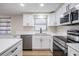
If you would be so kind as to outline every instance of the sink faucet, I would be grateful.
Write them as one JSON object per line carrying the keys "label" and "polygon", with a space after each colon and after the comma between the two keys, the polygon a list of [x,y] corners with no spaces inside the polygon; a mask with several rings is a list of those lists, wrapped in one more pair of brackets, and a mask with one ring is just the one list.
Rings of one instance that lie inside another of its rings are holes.
{"label": "sink faucet", "polygon": [[40,28],[40,33],[42,33],[42,28]]}

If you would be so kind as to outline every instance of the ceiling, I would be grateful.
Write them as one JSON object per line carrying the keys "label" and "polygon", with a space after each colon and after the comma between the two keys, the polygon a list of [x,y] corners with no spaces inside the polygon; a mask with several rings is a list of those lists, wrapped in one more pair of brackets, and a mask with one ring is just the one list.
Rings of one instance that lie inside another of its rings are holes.
{"label": "ceiling", "polygon": [[61,3],[45,3],[45,6],[42,7],[41,8],[39,3],[24,3],[24,7],[20,6],[20,3],[0,3],[0,15],[9,15],[7,16],[14,15],[20,15],[24,13],[38,12],[42,12],[40,13],[44,12],[45,13],[55,11],[63,4]]}

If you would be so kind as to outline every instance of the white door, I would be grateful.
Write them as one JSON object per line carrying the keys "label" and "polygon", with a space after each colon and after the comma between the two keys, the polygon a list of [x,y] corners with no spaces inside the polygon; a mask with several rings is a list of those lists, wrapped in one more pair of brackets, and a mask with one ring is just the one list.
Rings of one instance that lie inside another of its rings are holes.
{"label": "white door", "polygon": [[50,44],[50,50],[53,51],[53,37],[50,37],[49,41],[50,40],[50,42],[49,42]]}
{"label": "white door", "polygon": [[40,36],[33,36],[32,43],[32,48],[35,49],[40,49],[40,44],[41,46],[40,41]]}
{"label": "white door", "polygon": [[49,49],[49,38],[46,36],[42,36],[42,49]]}
{"label": "white door", "polygon": [[49,13],[48,25],[49,26],[56,26],[56,22],[55,15],[56,17],[55,13],[51,13],[50,15]]}
{"label": "white door", "polygon": [[34,22],[33,15],[31,14],[23,14],[23,26],[34,26]]}

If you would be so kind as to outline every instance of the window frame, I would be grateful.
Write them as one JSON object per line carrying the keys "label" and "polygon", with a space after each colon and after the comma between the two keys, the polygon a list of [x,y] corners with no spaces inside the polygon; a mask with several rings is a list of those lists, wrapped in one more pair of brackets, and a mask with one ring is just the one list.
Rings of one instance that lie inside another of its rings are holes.
{"label": "window frame", "polygon": [[[41,25],[39,26],[44,25],[46,26],[46,29],[42,31],[47,31],[47,23],[48,15],[46,15],[46,18],[34,18],[34,28],[35,31],[39,31],[41,29],[37,30],[35,29],[35,25]],[[35,23],[36,19],[45,19],[46,24],[37,24],[36,21]]]}

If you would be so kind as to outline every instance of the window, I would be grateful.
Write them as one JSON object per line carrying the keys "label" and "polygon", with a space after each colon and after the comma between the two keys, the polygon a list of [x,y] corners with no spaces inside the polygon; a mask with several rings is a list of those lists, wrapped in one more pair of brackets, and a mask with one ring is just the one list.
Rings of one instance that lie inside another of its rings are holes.
{"label": "window", "polygon": [[42,29],[43,30],[47,30],[47,15],[36,15],[34,16],[35,26],[35,30],[40,30],[41,27]]}
{"label": "window", "polygon": [[10,27],[11,23],[10,21],[12,20],[9,19],[0,19],[0,35],[10,34],[11,30],[11,25]]}

